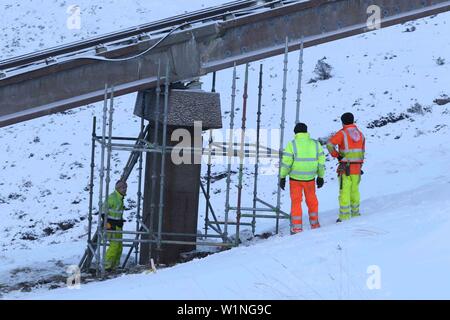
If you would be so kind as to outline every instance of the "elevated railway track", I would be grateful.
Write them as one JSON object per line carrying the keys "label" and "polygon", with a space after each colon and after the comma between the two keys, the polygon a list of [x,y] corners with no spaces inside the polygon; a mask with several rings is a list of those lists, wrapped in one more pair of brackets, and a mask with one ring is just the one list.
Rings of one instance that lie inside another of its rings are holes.
{"label": "elevated railway track", "polygon": [[368,8],[375,5],[380,8],[381,28],[440,13],[450,10],[450,0],[257,0],[231,2],[223,5],[169,18],[86,40],[0,61],[0,128],[9,125],[103,100],[104,84],[114,85],[116,97],[156,86],[158,63],[164,68],[169,63],[171,81],[187,81],[212,72],[222,70],[237,64],[242,64],[278,55],[283,53],[286,39],[289,38],[289,51],[297,50],[302,42],[308,47],[362,33],[371,30],[368,24],[371,13]]}

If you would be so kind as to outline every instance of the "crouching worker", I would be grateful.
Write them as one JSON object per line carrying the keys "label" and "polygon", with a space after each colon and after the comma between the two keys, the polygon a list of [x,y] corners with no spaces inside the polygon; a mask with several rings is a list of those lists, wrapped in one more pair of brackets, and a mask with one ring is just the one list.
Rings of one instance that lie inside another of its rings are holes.
{"label": "crouching worker", "polygon": [[[107,213],[107,231],[123,231],[123,226],[124,198],[127,192],[127,183],[124,181],[118,181],[115,187],[115,191],[108,197],[105,210]],[[119,266],[123,248],[122,241],[113,241],[122,239],[122,233],[111,233],[107,235],[110,242],[109,248],[106,253],[105,262],[105,268],[107,271],[111,271],[115,269]]]}
{"label": "crouching worker", "polygon": [[299,123],[294,127],[295,139],[288,143],[283,153],[282,162],[280,166],[280,188],[285,191],[286,178],[289,174],[291,205],[291,234],[299,233],[303,231],[302,215],[302,198],[304,193],[309,213],[309,218],[312,230],[320,227],[318,213],[319,205],[316,193],[316,182],[319,189],[324,185],[325,163],[325,157],[323,149],[321,145],[318,141],[311,139],[309,133],[307,133],[307,126],[303,123]]}

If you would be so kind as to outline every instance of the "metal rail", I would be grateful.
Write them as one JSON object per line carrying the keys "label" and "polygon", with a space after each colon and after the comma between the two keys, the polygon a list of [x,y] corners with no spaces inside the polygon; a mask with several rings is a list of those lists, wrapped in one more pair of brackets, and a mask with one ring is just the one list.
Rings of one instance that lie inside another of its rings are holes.
{"label": "metal rail", "polygon": [[234,11],[248,8],[258,3],[258,0],[239,0],[208,8],[168,18],[110,33],[100,36],[59,46],[44,50],[7,59],[0,61],[0,70],[6,70],[12,68],[22,67],[39,61],[44,62],[48,59],[86,49],[90,49],[113,42],[122,40],[136,36],[142,36],[147,33],[173,27],[185,23],[190,23],[215,16],[227,14]]}

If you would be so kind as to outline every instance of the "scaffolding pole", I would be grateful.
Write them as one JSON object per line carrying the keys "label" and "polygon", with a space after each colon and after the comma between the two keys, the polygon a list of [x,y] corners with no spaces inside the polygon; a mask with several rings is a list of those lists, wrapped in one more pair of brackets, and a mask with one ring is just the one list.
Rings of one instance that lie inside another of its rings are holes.
{"label": "scaffolding pole", "polygon": [[96,117],[93,117],[92,132],[92,137],[91,156],[90,171],[89,194],[88,220],[88,244],[92,244],[92,233],[91,231],[92,227],[93,201],[94,177],[95,163],[95,151],[96,145],[95,141],[96,133]]}
{"label": "scaffolding pole", "polygon": [[101,263],[101,253],[100,251],[101,243],[105,241],[104,237],[105,235],[103,231],[102,215],[106,214],[105,213],[103,202],[103,194],[104,172],[104,168],[106,140],[107,111],[108,95],[108,88],[105,84],[104,105],[103,110],[102,135],[101,154],[101,158],[99,178],[100,178],[99,185],[99,210],[97,230],[97,238],[98,238],[96,251],[96,272],[97,276],[100,276],[103,263]]}
{"label": "scaffolding pole", "polygon": [[245,75],[243,95],[242,123],[241,132],[241,138],[239,158],[239,164],[238,187],[237,205],[236,218],[236,230],[235,245],[238,246],[240,241],[240,221],[242,212],[241,211],[242,200],[243,178],[244,162],[245,158],[244,155],[245,141],[246,123],[247,111],[248,89],[248,84],[249,64],[246,64],[245,71]]}
{"label": "scaffolding pole", "polygon": [[[141,214],[142,192],[142,183],[143,161],[143,152],[139,152],[138,169],[138,185],[137,196],[136,221],[136,231],[139,231],[141,228],[140,224],[141,218]],[[144,117],[141,117],[141,131],[139,136],[145,137],[144,136]],[[138,258],[139,247],[136,244],[135,251],[135,261],[137,264]],[[144,102],[143,107],[142,113],[144,116],[144,112],[145,104]]]}
{"label": "scaffolding pole", "polygon": [[[257,204],[258,190],[258,179],[259,171],[260,149],[260,138],[261,118],[262,100],[263,78],[263,64],[260,64],[259,78],[258,95],[258,99],[257,122],[257,132],[256,151],[256,155],[254,171],[254,181],[253,202],[253,206],[255,209]],[[252,228],[252,234],[255,235],[256,229],[256,210],[253,211]]]}
{"label": "scaffolding pole", "polygon": [[[288,64],[288,46],[289,40],[286,36],[285,48],[284,61],[284,68],[282,96],[282,105],[280,127],[280,135],[279,158],[279,165],[282,161],[283,150],[284,146],[284,140],[285,118],[285,114],[287,94],[287,86]],[[280,233],[279,232],[279,219],[281,207],[281,190],[280,181],[281,177],[280,174],[280,170],[278,170],[278,183],[276,213],[276,234]]]}
{"label": "scaffolding pole", "polygon": [[299,58],[298,80],[297,94],[296,107],[296,120],[295,124],[298,124],[300,121],[300,109],[301,105],[302,85],[302,80],[303,68],[304,58],[303,60],[304,52],[304,39],[302,36],[301,42]]}
{"label": "scaffolding pole", "polygon": [[[149,236],[153,238],[154,230],[154,217],[156,209],[155,199],[156,193],[155,191],[156,187],[157,173],[156,169],[157,161],[157,156],[155,153],[152,158],[151,186],[150,205],[150,213],[148,216],[150,220],[149,225],[150,232]],[[160,111],[160,106],[161,84],[161,61],[158,62],[157,81],[157,85],[155,91],[155,103],[154,128],[154,133],[153,142],[154,146],[159,145],[159,133]],[[149,248],[149,252],[150,258],[152,255],[152,245]]]}
{"label": "scaffolding pole", "polygon": [[167,139],[168,117],[169,90],[170,83],[169,76],[169,64],[167,61],[166,65],[165,80],[165,91],[164,104],[163,123],[162,146],[161,162],[160,181],[159,205],[158,220],[158,229],[157,240],[158,238],[157,247],[157,264],[159,264],[160,259],[161,247],[161,243],[164,206],[164,199],[165,177],[165,167],[166,155]]}
{"label": "scaffolding pole", "polygon": [[226,192],[225,214],[224,235],[228,239],[228,225],[227,223],[229,218],[230,204],[230,199],[231,177],[231,164],[233,155],[232,150],[233,139],[234,121],[235,111],[236,89],[236,81],[237,77],[236,70],[236,62],[233,69],[232,88],[231,100],[230,121],[229,144],[228,160],[227,169]]}
{"label": "scaffolding pole", "polygon": [[[108,123],[108,132],[107,155],[107,159],[106,170],[104,203],[107,204],[108,200],[110,187],[111,177],[111,166],[112,148],[111,146],[112,142],[112,138],[114,106],[114,85],[111,89],[110,100],[109,116]],[[103,235],[104,233],[103,240],[104,238],[102,249],[102,261],[101,276],[104,277],[105,273],[106,262],[105,256],[106,258],[107,236],[107,229],[108,211],[105,207],[104,213],[103,224]]]}
{"label": "scaffolding pole", "polygon": [[91,159],[90,168],[89,196],[88,215],[88,233],[87,248],[81,259],[79,263],[79,268],[83,270],[91,264],[93,256],[95,255],[95,250],[93,244],[97,245],[98,239],[98,234],[96,233],[92,237],[92,231],[93,209],[93,194],[94,182],[95,160],[95,147],[96,127],[96,116],[93,117],[92,134]]}
{"label": "scaffolding pole", "polygon": [[209,130],[209,139],[208,144],[209,148],[208,157],[207,171],[206,180],[206,189],[204,193],[206,201],[205,206],[205,227],[204,225],[205,231],[206,236],[208,233],[209,213],[211,204],[210,201],[211,178],[212,162],[212,145],[213,141],[212,134],[212,130]]}
{"label": "scaffolding pole", "polygon": [[[212,164],[212,156],[211,151],[213,140],[213,131],[209,129],[209,139],[208,144],[210,152],[209,151],[208,158],[206,184],[206,191],[205,196],[206,200],[205,217],[205,235],[209,234],[208,233],[209,212],[211,204],[210,203],[211,174]],[[213,75],[212,83],[212,87],[211,91],[212,93],[216,92],[216,72],[214,72]]]}

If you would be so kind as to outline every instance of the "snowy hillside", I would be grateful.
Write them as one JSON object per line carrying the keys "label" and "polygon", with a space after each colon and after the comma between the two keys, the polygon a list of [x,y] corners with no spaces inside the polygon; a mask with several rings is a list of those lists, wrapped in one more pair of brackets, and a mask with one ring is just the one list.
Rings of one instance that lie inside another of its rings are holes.
{"label": "snowy hillside", "polygon": [[[364,200],[365,217],[344,225],[334,225],[334,211],[322,212],[323,229],[294,236],[280,236],[243,248],[236,249],[161,271],[156,274],[125,276],[105,283],[85,285],[79,290],[40,291],[26,298],[61,299],[96,299],[104,297],[111,299],[312,299],[411,299],[424,298],[431,299],[448,298],[448,270],[450,259],[444,252],[448,252],[448,231],[450,227],[448,217],[450,201],[448,195],[449,181],[377,199]],[[381,290],[368,290],[366,283],[369,277],[367,272],[371,266],[379,266],[381,273]],[[432,215],[421,215],[421,219],[416,218],[419,212],[425,212],[436,203],[447,209],[436,209]]]}
{"label": "snowy hillside", "polygon": [[[448,271],[450,267],[450,202],[449,143],[450,103],[444,104],[450,94],[450,38],[450,12],[406,24],[306,49],[301,118],[308,124],[313,138],[326,137],[340,128],[339,116],[345,111],[352,111],[367,138],[367,159],[362,185],[362,217],[336,226],[338,185],[335,176],[335,161],[327,161],[326,186],[319,191],[321,229],[288,237],[288,224],[283,222],[281,235],[264,240],[250,240],[245,246],[149,274],[126,276],[106,282],[83,285],[81,290],[58,289],[49,291],[48,284],[27,293],[15,291],[4,294],[4,298],[107,298],[158,299],[165,298],[188,299],[206,298],[245,299],[261,298],[276,299],[305,299],[450,298]],[[13,286],[18,289],[27,287],[21,283],[61,277],[67,265],[77,263],[85,247],[91,127],[92,116],[100,116],[101,106],[96,104],[6,128],[0,129],[0,290]],[[7,20],[0,23],[1,59],[129,26],[220,3],[225,1],[195,1],[187,6],[184,1],[150,1],[128,1],[125,11],[123,1],[96,1],[97,6],[81,0],[83,28],[76,32],[64,29],[67,3],[59,0],[42,6],[43,1],[29,0],[20,2],[0,0],[0,8],[7,10]],[[263,125],[265,129],[278,129],[281,104],[282,57],[264,60],[264,84]],[[116,135],[138,135],[139,120],[132,115],[135,95],[118,98],[114,129]],[[298,53],[291,53],[289,67],[287,139],[291,136],[295,113]],[[225,128],[229,125],[231,70],[218,72],[218,90],[221,94]],[[259,63],[252,63],[251,68],[248,128],[256,126],[257,74]],[[261,197],[275,204],[276,175],[268,174],[261,177]],[[317,60],[324,58],[333,67],[331,80],[311,82]],[[225,179],[213,183],[213,207],[222,215],[224,204]],[[366,284],[371,266],[378,266],[381,271],[381,290],[369,290]],[[136,177],[132,176],[126,203],[129,209],[126,214],[130,221],[135,211]],[[252,205],[252,165],[246,169],[244,205]],[[116,154],[114,158],[115,178],[120,175],[128,154]],[[258,233],[274,230],[274,221],[258,221]],[[283,210],[289,211],[290,204],[288,192],[283,193]],[[214,173],[224,173],[224,165],[214,165]],[[203,78],[205,91],[210,88],[211,78]],[[243,88],[243,66],[237,87]],[[240,127],[240,114],[238,110],[236,127]],[[238,107],[242,103],[240,89]]]}

